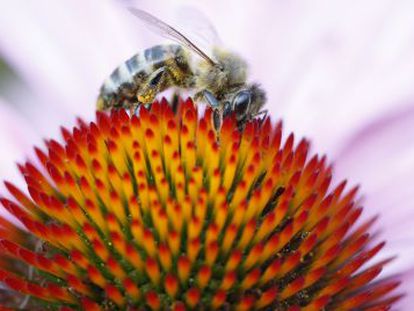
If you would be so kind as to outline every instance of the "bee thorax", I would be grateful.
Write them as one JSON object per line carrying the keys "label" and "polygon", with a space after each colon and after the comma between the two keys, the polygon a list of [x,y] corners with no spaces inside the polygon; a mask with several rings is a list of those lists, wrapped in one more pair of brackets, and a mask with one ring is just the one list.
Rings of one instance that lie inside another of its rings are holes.
{"label": "bee thorax", "polygon": [[215,49],[213,52],[214,58],[217,63],[217,66],[213,66],[205,61],[201,63],[197,71],[196,88],[200,90],[206,89],[208,90],[217,97],[219,97],[235,86],[239,86],[245,84],[247,77],[247,65],[245,61],[236,54],[223,50]]}

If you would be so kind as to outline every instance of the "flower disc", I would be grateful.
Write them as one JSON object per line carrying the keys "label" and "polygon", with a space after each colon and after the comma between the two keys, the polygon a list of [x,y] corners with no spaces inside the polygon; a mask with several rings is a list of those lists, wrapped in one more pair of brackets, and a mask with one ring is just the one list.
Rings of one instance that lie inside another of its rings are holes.
{"label": "flower disc", "polygon": [[240,131],[232,118],[226,118],[219,133],[212,128],[210,109],[202,115],[190,99],[178,106],[175,113],[165,100],[153,104],[149,110],[142,108],[138,115],[129,116],[124,110],[114,111],[109,115],[98,112],[96,123],[81,123],[71,131],[63,129],[64,144],[51,139],[47,144],[47,152],[35,149],[41,165],[37,166],[29,162],[19,167],[27,183],[28,194],[11,184],[5,183],[14,199],[1,198],[2,204],[22,225],[15,225],[4,219],[0,219],[0,280],[3,284],[0,303],[9,308],[76,310],[166,310],[222,309],[239,310],[386,310],[400,297],[392,293],[399,281],[387,280],[374,282],[388,260],[367,264],[384,246],[368,233],[376,219],[357,222],[362,212],[357,199],[357,188],[346,190],[346,182],[331,186],[331,168],[324,157],[308,155],[309,143],[304,139],[295,144],[293,134],[283,138],[281,123],[274,124],[268,119],[251,121]]}

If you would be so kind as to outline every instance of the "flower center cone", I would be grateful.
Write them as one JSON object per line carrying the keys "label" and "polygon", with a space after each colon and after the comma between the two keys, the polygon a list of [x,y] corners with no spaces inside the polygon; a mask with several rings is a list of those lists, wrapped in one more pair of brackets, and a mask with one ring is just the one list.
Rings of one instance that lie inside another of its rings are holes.
{"label": "flower center cone", "polygon": [[97,114],[97,120],[88,124],[82,121],[71,131],[62,128],[64,142],[47,141],[47,151],[36,148],[39,165],[28,162],[18,166],[27,183],[27,192],[20,190],[11,183],[5,183],[13,199],[1,198],[2,205],[18,220],[18,226],[4,218],[0,218],[0,280],[2,284],[0,299],[3,309],[16,308],[31,310],[267,310],[388,310],[401,296],[393,291],[400,283],[394,279],[378,280],[378,275],[390,259],[369,263],[385,245],[369,232],[377,218],[363,219],[356,188],[346,189],[346,181],[334,186],[331,182],[332,170],[325,157],[309,154],[309,142],[304,139],[295,144],[293,133],[283,138],[281,123],[273,124],[270,119],[249,121],[242,130],[231,117],[225,119],[219,132],[213,129],[211,109],[201,113],[191,99],[181,100],[175,113],[165,99],[154,103],[149,109],[141,108],[138,115],[129,115],[123,110]]}

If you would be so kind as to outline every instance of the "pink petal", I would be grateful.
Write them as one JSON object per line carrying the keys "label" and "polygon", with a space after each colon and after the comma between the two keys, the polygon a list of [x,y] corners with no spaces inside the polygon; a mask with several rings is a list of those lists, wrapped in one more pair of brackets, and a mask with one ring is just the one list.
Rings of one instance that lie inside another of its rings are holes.
{"label": "pink petal", "polygon": [[389,267],[389,272],[396,272],[414,268],[414,232],[413,228],[414,210],[414,196],[413,187],[414,165],[414,108],[409,108],[396,113],[387,115],[368,125],[349,140],[342,151],[338,155],[336,163],[336,176],[349,176],[352,183],[360,183],[365,197],[364,203],[366,212],[370,214],[380,214],[380,227],[383,228],[381,236],[389,242],[382,256],[398,255],[396,262]]}
{"label": "pink petal", "polygon": [[414,269],[412,269],[400,274],[402,278],[403,283],[401,287],[401,291],[404,291],[405,296],[400,303],[396,306],[400,308],[397,310],[411,310],[411,309],[414,304]]}
{"label": "pink petal", "polygon": [[[32,153],[33,144],[40,144],[40,140],[39,138],[31,127],[27,125],[27,121],[14,110],[9,107],[11,106],[0,99],[0,148],[1,152],[0,171],[1,180],[12,180],[15,182],[23,182],[16,166],[17,161],[24,161],[26,156]],[[2,182],[0,185],[0,192],[5,194]]]}

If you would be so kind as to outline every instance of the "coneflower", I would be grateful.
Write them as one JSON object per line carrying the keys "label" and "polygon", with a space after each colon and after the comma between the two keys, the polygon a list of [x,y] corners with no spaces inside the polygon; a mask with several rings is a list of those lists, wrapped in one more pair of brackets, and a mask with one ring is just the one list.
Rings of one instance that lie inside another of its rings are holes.
{"label": "coneflower", "polygon": [[64,144],[53,140],[47,141],[47,151],[35,148],[41,166],[30,162],[18,166],[26,181],[28,194],[9,183],[5,183],[13,199],[1,198],[2,205],[17,219],[19,224],[1,218],[0,237],[0,272],[2,309],[56,310],[195,310],[229,309],[234,310],[388,310],[401,296],[393,290],[400,284],[398,280],[377,278],[383,268],[391,259],[369,263],[385,244],[368,233],[377,218],[357,221],[362,214],[357,187],[348,189],[345,181],[337,185],[331,185],[331,167],[324,156],[309,155],[309,142],[304,139],[295,144],[293,134],[282,137],[282,123],[273,124],[270,119],[250,121],[241,131],[232,118],[226,118],[220,131],[214,131],[209,108],[202,114],[189,98],[174,112],[165,100],[153,104],[150,109],[141,108],[138,115],[128,115],[123,109],[110,114],[98,113],[96,121],[89,124],[82,122],[71,131],[62,128]]}

